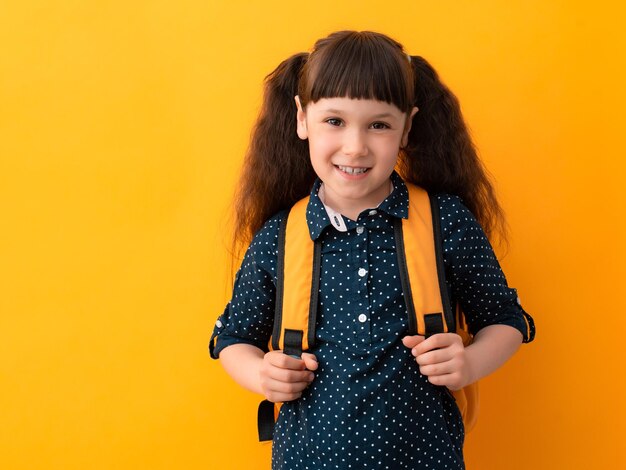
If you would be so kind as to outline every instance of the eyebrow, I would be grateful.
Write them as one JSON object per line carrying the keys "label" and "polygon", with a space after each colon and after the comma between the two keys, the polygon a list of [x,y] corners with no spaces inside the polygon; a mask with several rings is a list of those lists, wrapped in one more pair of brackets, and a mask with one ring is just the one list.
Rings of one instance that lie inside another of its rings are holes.
{"label": "eyebrow", "polygon": [[[393,118],[394,116],[390,113],[385,113],[377,114],[372,116],[370,117],[374,119],[387,118]],[[340,110],[335,109],[331,108],[330,108],[323,110],[323,112],[332,114],[336,114],[340,115],[344,113]]]}

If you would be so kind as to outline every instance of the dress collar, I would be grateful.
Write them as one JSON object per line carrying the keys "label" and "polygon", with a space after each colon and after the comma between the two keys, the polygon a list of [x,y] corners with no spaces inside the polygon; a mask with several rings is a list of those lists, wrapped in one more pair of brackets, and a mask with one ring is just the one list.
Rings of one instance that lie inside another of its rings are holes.
{"label": "dress collar", "polygon": [[[328,226],[333,225],[337,227],[342,226],[342,221],[338,219],[334,224],[331,221],[331,217],[342,217],[331,209],[328,211],[322,202],[319,196],[319,192],[321,185],[321,180],[318,178],[315,182],[311,191],[309,202],[307,208],[307,221],[311,238],[312,240],[316,240]],[[408,218],[408,190],[402,178],[394,171],[391,176],[391,181],[393,185],[393,190],[389,196],[383,200],[376,209],[396,218]],[[370,209],[366,209],[359,215],[359,219],[365,215]],[[345,221],[343,221],[343,226],[345,226]]]}

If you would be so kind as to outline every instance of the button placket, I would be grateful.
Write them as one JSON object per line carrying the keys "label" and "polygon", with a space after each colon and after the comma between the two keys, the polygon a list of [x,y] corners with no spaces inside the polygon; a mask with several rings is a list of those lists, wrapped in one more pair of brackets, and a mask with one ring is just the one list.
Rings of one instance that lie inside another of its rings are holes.
{"label": "button placket", "polygon": [[364,350],[368,350],[372,341],[371,332],[370,310],[371,308],[368,287],[368,281],[370,272],[368,249],[369,251],[369,233],[367,230],[367,220],[362,218],[359,222],[363,225],[356,226],[356,231],[359,249],[355,261],[355,273],[359,289],[359,295],[360,301],[353,318],[357,330],[356,339],[358,344],[361,344]]}

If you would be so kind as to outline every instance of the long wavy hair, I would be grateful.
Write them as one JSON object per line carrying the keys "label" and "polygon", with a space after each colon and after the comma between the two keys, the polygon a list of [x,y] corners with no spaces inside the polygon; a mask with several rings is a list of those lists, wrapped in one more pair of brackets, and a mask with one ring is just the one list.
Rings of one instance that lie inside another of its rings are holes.
{"label": "long wavy hair", "polygon": [[479,158],[463,118],[457,98],[442,82],[431,65],[423,57],[406,55],[402,45],[385,35],[374,32],[339,31],[317,41],[311,53],[297,53],[284,61],[265,78],[264,99],[245,158],[234,202],[235,210],[233,252],[237,256],[267,220],[278,211],[289,208],[300,199],[308,195],[316,177],[310,162],[308,143],[297,136],[295,95],[299,95],[303,107],[322,98],[347,97],[355,99],[371,99],[390,103],[409,115],[414,105],[420,109],[413,118],[407,146],[400,149],[397,170],[405,180],[433,192],[445,192],[459,196],[477,219],[489,237],[498,235],[500,241],[506,241],[506,223],[489,176]]}

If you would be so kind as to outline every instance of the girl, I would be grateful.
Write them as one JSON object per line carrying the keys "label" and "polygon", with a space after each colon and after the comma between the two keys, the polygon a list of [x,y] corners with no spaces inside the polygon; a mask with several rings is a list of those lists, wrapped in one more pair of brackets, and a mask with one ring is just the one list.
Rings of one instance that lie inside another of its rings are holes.
{"label": "girl", "polygon": [[[504,234],[503,214],[465,126],[457,101],[425,59],[407,56],[400,44],[379,33],[342,31],[317,41],[311,53],[300,53],[289,58],[267,77],[264,102],[245,161],[236,203],[235,245],[250,243],[235,281],[232,299],[217,322],[210,345],[212,358],[220,358],[227,372],[244,387],[274,402],[284,402],[274,433],[272,469],[463,469],[464,428],[459,411],[449,391],[459,389],[498,369],[523,343],[534,339],[533,319],[522,310],[515,291],[508,286],[485,234]],[[407,314],[399,279],[393,232],[393,220],[408,217],[407,181],[436,194],[441,216],[445,272],[451,297],[462,305],[474,340],[467,348],[456,333],[444,333],[429,337],[407,336]],[[315,347],[298,359],[267,348],[273,325],[278,227],[291,205],[310,194],[307,217],[310,236],[322,242],[321,274]]]}

